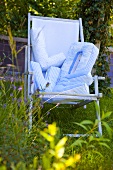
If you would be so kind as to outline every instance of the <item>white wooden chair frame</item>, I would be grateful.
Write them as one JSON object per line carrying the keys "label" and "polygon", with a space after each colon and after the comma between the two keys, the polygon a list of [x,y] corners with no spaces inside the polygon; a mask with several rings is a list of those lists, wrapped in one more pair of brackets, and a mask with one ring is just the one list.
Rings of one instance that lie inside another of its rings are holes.
{"label": "white wooden chair frame", "polygon": [[[29,127],[31,130],[32,126],[32,95],[34,92],[34,86],[33,82],[31,85],[31,77],[33,77],[33,72],[30,72],[30,68],[31,54],[31,44],[30,35],[31,23],[33,18],[37,18],[43,20],[65,21],[64,22],[68,21],[72,22],[72,20],[56,18],[44,17],[36,16],[32,16],[29,12],[28,17],[28,44],[25,49],[25,89],[24,87],[25,94],[25,98],[27,98],[30,100],[30,104],[29,109],[30,109],[29,118]],[[43,100],[43,96],[48,95],[49,95],[52,97],[58,96],[62,95],[68,97],[68,96],[72,96],[71,100],[70,98],[59,102],[57,101],[56,100],[56,104],[57,102],[61,104],[72,104],[78,107],[83,106],[91,102],[92,101],[96,101],[96,102],[99,108],[99,100],[102,96],[102,93],[99,93],[98,82],[98,80],[102,80],[106,79],[104,77],[100,77],[96,75],[93,77],[94,81],[94,85],[95,93],[93,94],[81,95],[83,94],[65,94],[62,92],[60,93],[56,92],[40,92],[39,94],[41,99],[42,98]],[[83,29],[82,24],[82,20],[80,17],[80,19],[76,21],[79,22],[80,38],[81,42],[84,42]],[[97,109],[96,112],[96,113],[98,121],[99,121],[98,126],[98,130],[101,135],[102,135],[102,131],[101,120],[100,114]],[[75,135],[69,134],[67,135],[72,136],[74,136]],[[79,136],[79,135],[80,134],[76,135]],[[74,100],[73,98],[74,95]],[[48,100],[47,103],[49,100],[48,98]]]}

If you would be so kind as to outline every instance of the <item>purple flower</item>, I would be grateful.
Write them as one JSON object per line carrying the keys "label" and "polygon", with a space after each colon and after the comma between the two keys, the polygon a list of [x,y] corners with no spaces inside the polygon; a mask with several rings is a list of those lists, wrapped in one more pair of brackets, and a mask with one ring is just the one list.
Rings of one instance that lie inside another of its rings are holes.
{"label": "purple flower", "polygon": [[48,123],[47,120],[45,121],[46,127],[48,127]]}
{"label": "purple flower", "polygon": [[19,108],[21,105],[22,99],[20,98],[18,98],[17,102]]}
{"label": "purple flower", "polygon": [[43,108],[45,106],[42,104],[40,104],[40,107]]}
{"label": "purple flower", "polygon": [[12,101],[17,101],[17,98],[12,98]]}
{"label": "purple flower", "polygon": [[51,113],[48,111],[47,114],[48,115]]}
{"label": "purple flower", "polygon": [[11,98],[13,95],[13,93],[11,93],[10,96]]}
{"label": "purple flower", "polygon": [[20,87],[19,86],[18,91],[22,91],[22,87]]}
{"label": "purple flower", "polygon": [[27,103],[29,101],[25,98],[24,97],[24,102]]}
{"label": "purple flower", "polygon": [[14,81],[14,77],[12,77],[10,79],[12,83]]}
{"label": "purple flower", "polygon": [[4,103],[3,108],[6,108],[7,105],[5,104]]}
{"label": "purple flower", "polygon": [[43,102],[41,102],[40,105],[41,108],[45,107],[44,106]]}
{"label": "purple flower", "polygon": [[22,99],[20,97],[17,101],[19,102],[17,103],[21,103],[22,101]]}
{"label": "purple flower", "polygon": [[16,86],[14,85],[12,85],[13,89],[16,90]]}

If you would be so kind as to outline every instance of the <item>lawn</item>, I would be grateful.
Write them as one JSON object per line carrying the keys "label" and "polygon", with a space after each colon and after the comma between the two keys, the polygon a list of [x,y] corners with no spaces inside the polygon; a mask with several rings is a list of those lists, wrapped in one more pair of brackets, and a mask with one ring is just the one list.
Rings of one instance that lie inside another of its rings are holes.
{"label": "lawn", "polygon": [[[15,82],[12,78],[11,81],[0,80],[0,84],[1,89],[0,96],[0,136],[0,170],[3,166],[8,169],[20,170],[49,169],[44,165],[50,164],[51,169],[53,170],[56,168],[52,166],[57,166],[59,167],[62,163],[65,169],[90,170],[105,169],[112,169],[113,163],[112,157],[113,153],[113,137],[112,133],[113,125],[113,92],[111,88],[111,96],[104,96],[100,101],[101,114],[105,116],[102,121],[103,125],[103,137],[96,137],[92,135],[87,137],[73,138],[65,138],[62,134],[71,133],[87,133],[87,130],[91,130],[93,128],[96,117],[95,106],[94,102],[87,105],[86,110],[83,107],[76,109],[73,107],[62,105],[58,108],[54,108],[54,105],[45,104],[44,106],[40,105],[40,101],[36,99],[35,107],[33,117],[33,128],[29,131],[28,125],[29,113],[29,100],[27,103],[24,99],[23,92],[23,82]],[[80,123],[80,122],[84,120],[89,120],[94,124],[87,124],[84,129],[77,125],[76,122]],[[58,148],[62,150],[62,154],[65,147],[65,153],[60,157],[56,154],[57,155],[52,154],[57,152]],[[58,133],[54,133],[55,125],[50,125],[55,121],[58,128]],[[69,162],[70,159],[71,161],[70,169],[67,165]],[[51,139],[49,134],[47,133],[52,133],[53,137]],[[97,129],[93,130],[96,134]],[[51,140],[54,140],[54,144],[53,144]],[[80,161],[76,160],[80,157]],[[49,130],[46,130],[48,126]],[[60,144],[57,142],[60,141]],[[38,159],[38,162],[35,160]]]}
{"label": "lawn", "polygon": [[[61,105],[58,107],[52,110],[50,109],[55,107],[53,106],[55,105],[46,104],[44,107],[43,111],[44,113],[50,110],[51,110],[49,114],[47,120],[48,118],[49,123],[54,121],[57,122],[58,126],[63,130],[63,133],[72,133],[77,130],[78,130],[78,127],[73,123],[76,122],[81,122],[83,120],[90,120],[95,121],[96,117],[96,113],[95,104],[94,102],[87,104],[86,108],[82,107],[76,109],[74,106]],[[103,111],[105,113],[108,112],[112,112],[113,110],[113,95],[111,92],[111,95],[102,97],[100,100],[100,103],[101,115]],[[113,118],[112,113],[110,119],[112,119]],[[105,132],[103,128],[103,136]],[[111,121],[110,124],[112,125]],[[111,90],[112,92],[112,89]]]}
{"label": "lawn", "polygon": [[[102,114],[109,115],[101,122],[103,123],[102,128],[103,126],[103,138],[110,139],[110,140],[107,144],[109,145],[110,149],[106,148],[106,146],[96,145],[96,149],[92,147],[91,149],[89,146],[89,148],[85,146],[86,151],[85,163],[81,162],[83,163],[80,167],[81,170],[84,169],[92,170],[95,169],[95,170],[99,169],[98,165],[100,161],[100,164],[102,163],[103,165],[102,169],[112,169],[113,162],[112,158],[113,152],[113,139],[112,130],[109,134],[109,126],[113,131],[113,92],[111,88],[111,95],[102,97],[100,100],[101,116]],[[60,106],[63,108],[57,108],[52,110],[48,116],[48,122],[50,123],[55,121],[60,128],[60,132],[63,134],[70,133],[77,133],[75,132],[82,133],[86,133],[87,131],[75,124],[75,122],[79,122],[79,123],[84,120],[90,120],[94,122],[95,122],[96,116],[96,111],[94,102],[93,102],[89,104],[88,104],[85,110],[83,107],[76,109],[74,107],[70,108],[71,107],[67,108],[67,106]],[[103,161],[101,163],[100,158],[102,161],[101,157],[94,154],[92,154],[92,150],[94,149],[94,151],[98,151],[101,152],[102,155],[104,155]],[[44,112],[52,108],[54,106],[52,105],[46,105],[44,109],[43,108]],[[105,122],[109,125],[108,126],[104,126],[104,122]],[[77,140],[74,138],[70,140],[72,141]],[[82,149],[84,150],[83,148],[80,149],[80,153]],[[97,165],[97,166],[95,165],[96,163]],[[87,161],[87,165],[86,163]]]}

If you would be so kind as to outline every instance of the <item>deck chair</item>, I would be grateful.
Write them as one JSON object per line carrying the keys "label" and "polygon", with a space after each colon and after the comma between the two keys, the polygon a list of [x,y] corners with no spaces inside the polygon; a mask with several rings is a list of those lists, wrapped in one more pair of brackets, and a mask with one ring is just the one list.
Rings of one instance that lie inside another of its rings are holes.
{"label": "deck chair", "polygon": [[[99,108],[99,100],[102,96],[102,93],[99,93],[98,86],[98,80],[104,80],[104,77],[100,77],[96,75],[92,78],[91,71],[98,55],[99,51],[95,45],[91,43],[84,42],[83,28],[82,23],[82,19],[76,20],[46,17],[32,16],[29,12],[28,17],[28,45],[26,46],[25,59],[25,97],[31,101],[30,104],[29,127],[32,128],[32,96],[38,88],[39,92],[39,96],[43,102],[48,103],[71,104],[76,106],[76,108],[79,107],[84,106],[95,100]],[[99,121],[98,126],[98,131],[102,136],[102,130],[100,114],[96,109],[96,114]],[[91,95],[89,91],[89,86],[91,85],[94,80],[94,85],[95,93]],[[73,136],[72,134],[68,134],[69,136]]]}

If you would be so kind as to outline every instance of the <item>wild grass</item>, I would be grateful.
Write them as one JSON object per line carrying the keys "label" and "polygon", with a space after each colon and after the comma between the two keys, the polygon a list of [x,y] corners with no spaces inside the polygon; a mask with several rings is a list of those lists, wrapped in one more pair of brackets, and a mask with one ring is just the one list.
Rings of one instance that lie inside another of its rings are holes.
{"label": "wild grass", "polygon": [[[61,108],[57,107],[48,104],[44,105],[41,104],[39,99],[36,98],[35,100],[33,112],[33,127],[29,132],[29,101],[26,102],[24,99],[24,94],[23,81],[15,82],[13,78],[11,77],[10,81],[1,80],[0,83],[1,92],[0,93],[0,157],[2,157],[2,166],[5,162],[5,166],[9,169],[13,166],[18,169],[16,166],[21,162],[23,162],[21,166],[28,167],[33,164],[33,160],[36,156],[38,158],[38,162],[37,167],[43,169],[43,165],[45,168],[45,161],[43,155],[48,153],[51,149],[47,140],[43,138],[40,132],[44,130],[50,124],[56,122],[57,127],[59,127],[58,133],[55,136],[55,143],[57,146],[58,141],[63,138],[63,134],[70,133],[87,133],[87,130],[94,128],[94,123],[96,119],[96,114],[95,105],[93,102],[87,105],[86,110],[82,107],[76,109],[70,105],[68,109],[66,105],[61,105]],[[113,112],[112,114],[113,106],[113,91],[111,90],[111,96],[104,96],[100,101],[101,112],[103,127],[103,136],[98,138],[92,136],[76,138],[69,138],[65,144],[65,151],[64,158],[68,158],[76,154],[80,154],[80,159],[79,164],[77,161],[76,168],[77,170],[81,169],[86,170],[109,169],[111,168],[113,163],[112,159],[113,151],[113,137],[112,133],[113,129]],[[80,123],[82,120],[86,120],[85,128],[82,128],[77,125],[76,122]],[[50,165],[54,163],[53,159],[50,159]],[[70,169],[74,169],[76,167],[74,166],[70,166]],[[93,132],[96,133],[97,129],[96,127]],[[103,122],[106,122],[106,127],[105,125]],[[26,168],[20,168],[23,170]]]}
{"label": "wild grass", "polygon": [[[113,152],[113,134],[112,136],[113,128],[113,91],[111,88],[111,95],[101,98],[100,103],[103,131],[103,135],[98,137],[94,136],[96,135],[98,130],[97,127],[98,122],[96,116],[96,112],[95,105],[93,102],[87,105],[86,110],[82,107],[77,109],[73,106],[60,105],[58,108],[54,105],[47,104],[43,105],[40,100],[36,96],[34,99],[32,111],[33,115],[33,124],[32,129],[29,129],[29,100],[24,99],[24,82],[22,78],[20,80],[22,81],[15,81],[14,74],[10,79],[6,80],[5,78],[0,79],[0,170],[55,170],[75,169],[78,170],[102,170],[113,169],[113,162],[112,158]],[[87,133],[88,130],[90,135],[85,137],[73,138],[63,136],[63,134],[72,133]],[[13,44],[13,40],[10,33],[10,44]],[[16,56],[15,49],[13,49],[12,55]],[[78,126],[82,120],[84,123],[84,125],[82,121],[82,126]],[[16,46],[11,45],[12,48]]]}

